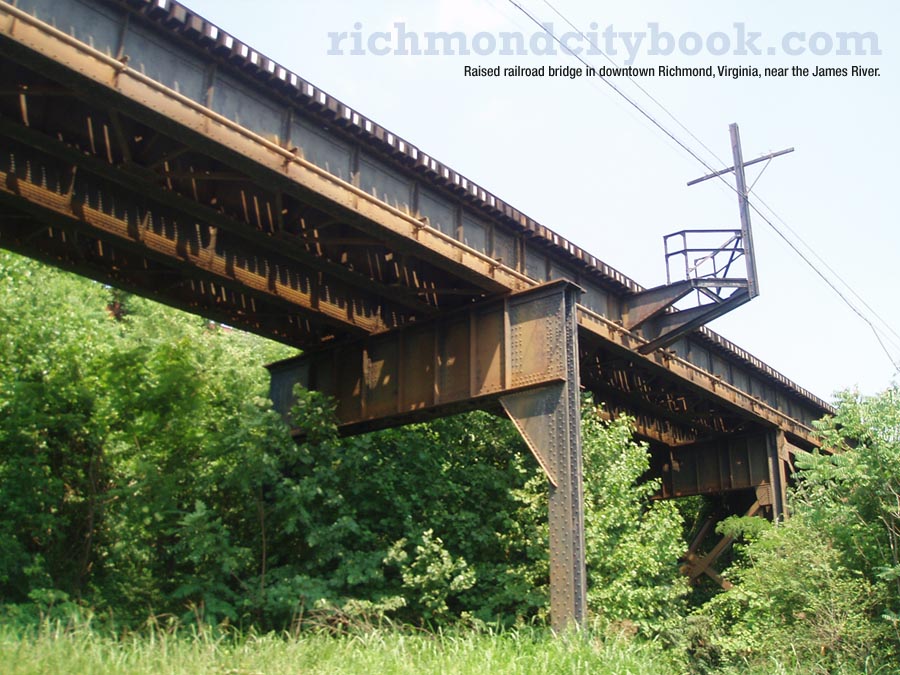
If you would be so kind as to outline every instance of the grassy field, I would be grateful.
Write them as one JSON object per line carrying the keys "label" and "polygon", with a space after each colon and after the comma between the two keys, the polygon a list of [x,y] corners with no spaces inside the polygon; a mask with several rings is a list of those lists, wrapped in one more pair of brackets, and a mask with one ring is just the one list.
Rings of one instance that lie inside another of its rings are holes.
{"label": "grassy field", "polygon": [[224,636],[193,632],[174,635],[159,631],[113,638],[84,627],[47,626],[25,635],[8,627],[0,628],[0,672],[8,675],[256,675],[348,673],[398,675],[431,673],[468,675],[574,673],[605,675],[649,674],[660,675],[688,673],[690,669],[668,657],[659,646],[615,638],[596,639],[583,633],[554,638],[546,633],[532,630],[510,631],[496,636],[486,633],[459,633],[450,635],[416,634],[386,630],[339,637],[322,634],[304,634],[298,637],[270,635]]}
{"label": "grassy field", "polygon": [[[589,632],[554,636],[546,631],[526,629],[493,634],[488,632],[422,633],[384,629],[339,636],[322,633],[304,633],[298,636],[217,634],[183,628],[178,634],[156,629],[114,637],[89,627],[46,623],[39,629],[15,629],[11,626],[0,626],[0,674],[5,675],[303,675],[345,674],[424,675],[567,674],[616,675],[694,675],[703,671],[680,655],[664,650],[660,645],[622,637],[599,637]],[[822,673],[849,675],[893,675],[899,670],[884,665],[858,670],[820,668],[813,664],[789,666],[775,662],[721,671],[721,675],[807,675]]]}

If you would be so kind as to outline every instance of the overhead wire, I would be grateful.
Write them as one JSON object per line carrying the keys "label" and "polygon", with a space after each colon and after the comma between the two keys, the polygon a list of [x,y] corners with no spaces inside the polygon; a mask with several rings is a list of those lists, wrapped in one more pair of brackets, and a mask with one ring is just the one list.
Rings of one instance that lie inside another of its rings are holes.
{"label": "overhead wire", "polygon": [[[893,356],[882,338],[882,333],[871,319],[864,314],[809,258],[799,247],[772,222],[749,197],[752,191],[748,191],[747,197],[749,205],[753,210],[838,296],[858,317],[868,325],[885,354],[893,366],[896,373],[900,373],[900,363]],[[601,75],[600,79],[659,130],[711,173],[716,173],[715,169],[696,152],[664,126],[638,103],[618,87],[607,77]],[[900,335],[843,279],[769,205],[753,191],[754,198],[790,231],[820,262],[830,272],[886,327],[889,332],[900,339]],[[573,50],[517,0],[507,0],[568,53],[589,69],[596,70],[587,60]],[[723,166],[728,165],[660,102],[630,76],[626,76],[640,91],[650,99]],[[548,0],[542,1],[595,49],[614,65],[619,65],[592,41]],[[726,180],[724,175],[718,175],[719,180],[732,191],[739,195],[737,188]],[[892,345],[896,344],[887,336]]]}
{"label": "overhead wire", "polygon": [[[640,84],[636,79],[626,73],[625,77],[658,107],[664,112],[683,130],[716,160],[724,165],[724,161],[685,125],[663,104]],[[619,67],[619,64],[609,55],[604,51],[572,22],[569,18],[564,15],[548,0],[542,0],[548,7],[574,31],[594,49],[600,53],[607,61],[615,67]]]}
{"label": "overhead wire", "polygon": [[[900,341],[900,334],[882,317],[843,279],[839,273],[812,248],[810,244],[806,242],[800,234],[795,230],[761,197],[755,193],[756,200],[774,216],[810,253],[841,283],[845,286],[854,297],[876,318],[883,324],[884,328]],[[890,341],[900,350],[900,342],[896,342]]]}
{"label": "overhead wire", "polygon": [[[771,158],[764,166],[748,190],[748,194],[753,194],[759,203],[763,205],[808,251],[814,257],[876,318],[880,321],[887,330],[900,340],[900,334],[889,325],[840,275],[836,270],[832,267],[770,206],[754,191],[754,187],[771,162]],[[683,130],[723,166],[727,166],[725,162],[683,123],[661,102],[648,91],[634,78],[629,75],[624,75],[627,79],[664,112]],[[602,50],[549,0],[543,0],[544,4],[549,8],[574,31],[604,57],[612,66],[620,66],[612,57]],[[778,230],[761,214],[760,215],[776,231]],[[891,343],[900,348],[900,343],[895,343]],[[811,264],[804,256],[804,261]]]}

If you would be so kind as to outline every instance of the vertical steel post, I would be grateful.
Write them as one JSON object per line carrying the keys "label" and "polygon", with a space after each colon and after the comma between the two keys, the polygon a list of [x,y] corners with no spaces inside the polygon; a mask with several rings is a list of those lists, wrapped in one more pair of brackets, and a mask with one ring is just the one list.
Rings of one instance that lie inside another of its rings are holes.
{"label": "vertical steel post", "polygon": [[583,494],[583,475],[580,418],[580,385],[578,355],[576,303],[580,288],[567,284],[554,289],[558,294],[552,301],[557,311],[543,318],[555,338],[548,343],[552,357],[563,362],[547,365],[552,368],[559,365],[565,381],[542,387],[501,397],[500,402],[549,476],[549,509],[551,624],[557,632],[584,622],[586,615],[586,581]]}
{"label": "vertical steel post", "polygon": [[767,433],[767,450],[769,481],[771,489],[771,501],[773,512],[773,522],[783,521],[786,517],[786,473],[783,461],[786,440],[784,433],[780,428]]}
{"label": "vertical steel post", "polygon": [[[571,553],[566,554],[566,561],[572,571],[565,576],[565,583],[571,584],[573,600],[570,611],[563,615],[561,622],[551,618],[554,624],[583,623],[586,617],[586,573],[583,474],[583,464],[581,434],[579,353],[578,346],[577,300],[582,290],[568,285],[565,296],[566,364],[566,389],[565,414],[567,421],[565,444],[569,471],[566,483],[556,490],[563,489],[568,492],[567,499],[570,503],[570,525],[572,533]],[[551,487],[551,509],[554,495]]]}

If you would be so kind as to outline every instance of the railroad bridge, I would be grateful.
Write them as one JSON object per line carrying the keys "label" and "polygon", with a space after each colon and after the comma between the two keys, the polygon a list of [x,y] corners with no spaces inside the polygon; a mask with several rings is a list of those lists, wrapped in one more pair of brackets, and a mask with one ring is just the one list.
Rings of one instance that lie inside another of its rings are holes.
{"label": "railroad bridge", "polygon": [[[791,453],[817,444],[810,422],[831,410],[828,405],[702,324],[752,296],[753,275],[735,279],[719,273],[747,251],[746,232],[732,232],[729,263],[707,278],[690,268],[685,278],[652,290],[643,287],[390,131],[173,0],[0,0],[0,246],[142,295],[303,349],[303,356],[271,367],[273,401],[286,410],[295,382],[334,395],[342,431],[352,433],[478,408],[505,413],[513,420],[548,476],[550,509],[551,611],[556,627],[584,618],[585,588],[579,413],[580,389],[590,390],[612,416],[624,411],[635,417],[638,436],[649,442],[663,497],[708,494],[734,495],[736,504],[780,517]],[[711,565],[720,546],[701,559],[691,547],[690,573],[716,575]],[[693,294],[708,300],[695,308],[674,306]],[[693,250],[687,243],[672,254],[686,261]],[[712,263],[722,248],[699,258]]]}

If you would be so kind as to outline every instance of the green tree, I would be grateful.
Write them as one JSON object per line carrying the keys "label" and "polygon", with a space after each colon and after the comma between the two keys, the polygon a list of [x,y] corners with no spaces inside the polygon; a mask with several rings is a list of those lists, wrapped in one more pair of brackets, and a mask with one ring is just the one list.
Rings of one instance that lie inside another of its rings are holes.
{"label": "green tree", "polygon": [[647,446],[632,440],[633,426],[627,416],[604,422],[599,410],[588,401],[583,407],[582,422],[585,483],[585,512],[588,572],[589,577],[588,602],[592,611],[610,621],[632,623],[648,635],[657,632],[682,614],[688,590],[687,580],[679,573],[677,561],[684,550],[681,516],[674,502],[652,500],[660,488],[659,480],[644,480],[651,465]]}
{"label": "green tree", "polygon": [[862,672],[878,663],[893,663],[900,653],[897,626],[900,593],[898,587],[897,545],[900,532],[900,401],[896,386],[870,398],[847,391],[839,395],[836,415],[816,423],[822,440],[822,451],[796,454],[796,487],[789,493],[792,518],[777,526],[747,528],[740,518],[728,524],[730,534],[745,535],[740,558],[727,575],[736,583],[735,588],[712,599],[698,615],[710,621],[706,651],[727,662],[767,663],[773,658],[810,672]]}
{"label": "green tree", "polygon": [[102,495],[108,484],[108,469],[103,447],[104,423],[97,417],[99,369],[116,329],[105,310],[106,298],[102,288],[42,267],[11,254],[0,254],[0,467],[0,502],[4,511],[0,526],[0,586],[3,598],[22,602],[33,592],[52,587],[77,596],[85,587],[97,547],[104,545],[99,525],[103,517]]}
{"label": "green tree", "polygon": [[264,358],[286,354],[283,348],[206,322],[7,253],[0,253],[0,502],[5,512],[0,524],[0,597],[7,602],[21,602],[30,597],[70,597],[136,615],[155,609],[167,609],[195,576],[189,547],[197,523],[187,518],[205,498],[217,503],[218,511],[256,506],[249,496],[219,491],[227,475],[259,476],[258,464],[266,461],[265,442],[257,454],[253,442],[264,437],[270,445],[290,442],[275,414],[266,410]]}

